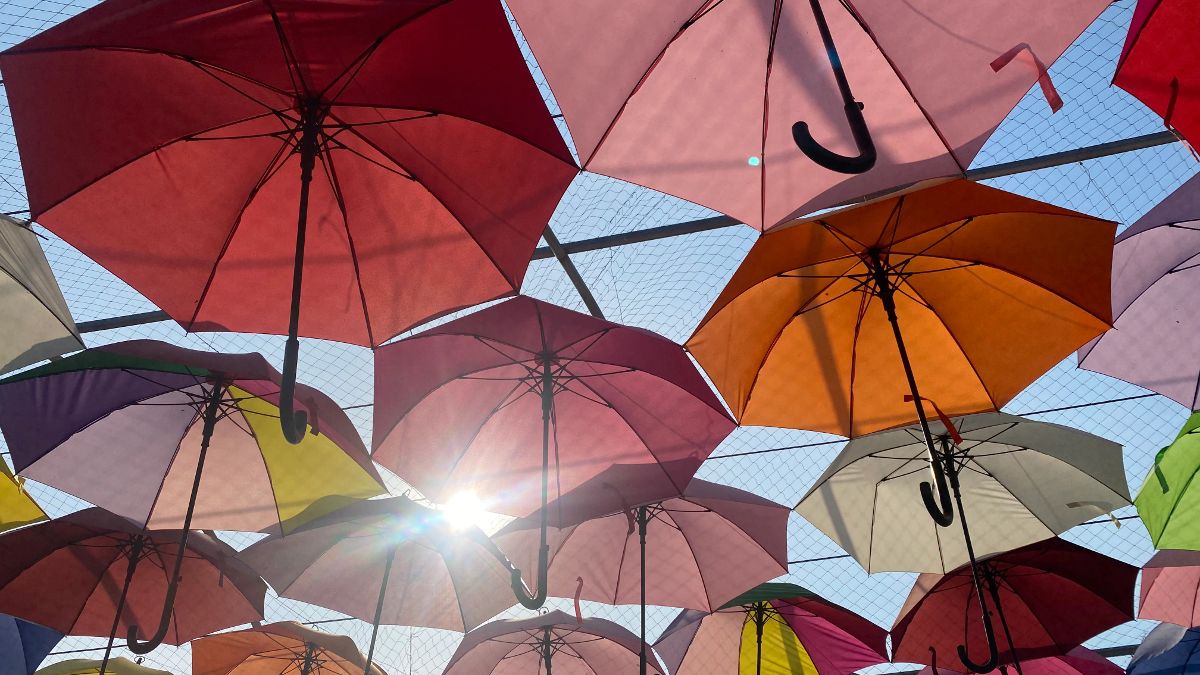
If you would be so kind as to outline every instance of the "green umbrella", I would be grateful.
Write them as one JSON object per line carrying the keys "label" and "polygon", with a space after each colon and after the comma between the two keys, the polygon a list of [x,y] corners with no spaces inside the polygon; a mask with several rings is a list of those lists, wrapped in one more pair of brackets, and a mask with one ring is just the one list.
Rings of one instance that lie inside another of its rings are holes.
{"label": "green umbrella", "polygon": [[1194,479],[1200,471],[1200,412],[1196,412],[1188,419],[1176,439],[1156,455],[1154,467],[1134,501],[1136,507],[1152,539],[1155,548],[1200,550],[1200,485],[1190,490]]}

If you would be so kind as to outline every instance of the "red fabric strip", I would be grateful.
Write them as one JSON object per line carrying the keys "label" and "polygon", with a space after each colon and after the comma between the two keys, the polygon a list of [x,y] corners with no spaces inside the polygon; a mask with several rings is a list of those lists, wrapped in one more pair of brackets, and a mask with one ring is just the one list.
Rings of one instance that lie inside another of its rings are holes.
{"label": "red fabric strip", "polygon": [[[921,400],[929,403],[933,408],[937,416],[948,432],[955,445],[961,445],[963,440],[959,432],[950,419],[937,405],[933,400],[921,396]],[[909,402],[913,401],[913,395],[904,395],[904,401]]]}
{"label": "red fabric strip", "polygon": [[1021,52],[1027,52],[1032,60],[1032,64],[1037,72],[1039,84],[1052,112],[1056,112],[1062,108],[1063,102],[1054,85],[1046,67],[1033,51],[1029,43],[1020,43],[994,60],[990,64],[994,72],[998,72],[1012,61]]}

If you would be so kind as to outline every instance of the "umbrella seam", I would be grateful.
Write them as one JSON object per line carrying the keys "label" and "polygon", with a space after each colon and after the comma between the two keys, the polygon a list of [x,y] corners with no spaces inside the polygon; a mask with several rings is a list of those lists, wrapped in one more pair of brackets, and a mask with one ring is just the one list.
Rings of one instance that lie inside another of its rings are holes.
{"label": "umbrella seam", "polygon": [[[31,297],[40,305],[65,329],[75,338],[77,343],[82,347],[83,343],[78,330],[72,321],[71,326],[64,320],[40,298],[38,294],[13,272],[11,272],[7,269],[0,267],[0,271],[6,276],[16,283]],[[60,298],[62,294],[61,289],[57,288],[57,280],[55,280],[55,287],[58,291]],[[42,258],[45,259],[45,255],[42,251]],[[68,318],[70,315],[68,308]]]}
{"label": "umbrella seam", "polygon": [[376,344],[371,324],[370,313],[367,306],[366,292],[363,286],[358,255],[350,227],[348,210],[334,164],[333,152],[328,149],[323,153],[318,153],[326,176],[329,181],[342,216],[343,226],[347,239],[360,302],[368,341],[372,345]]}
{"label": "umbrella seam", "polygon": [[1157,0],[1141,25],[1138,29],[1137,35],[1128,35],[1128,50],[1123,49],[1115,68],[1112,80],[1113,85],[1117,77],[1128,56],[1132,54],[1140,39],[1141,34],[1150,23],[1158,9],[1162,5],[1162,0]]}

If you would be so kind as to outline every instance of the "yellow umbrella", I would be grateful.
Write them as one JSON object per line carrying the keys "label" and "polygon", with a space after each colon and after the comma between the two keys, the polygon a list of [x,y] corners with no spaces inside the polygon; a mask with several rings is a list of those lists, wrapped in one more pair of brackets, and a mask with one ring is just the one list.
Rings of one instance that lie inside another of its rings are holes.
{"label": "yellow umbrella", "polygon": [[110,659],[102,674],[100,672],[100,661],[92,659],[75,659],[64,661],[49,665],[36,671],[35,675],[172,675],[170,672],[146,667],[121,657],[120,658]]}
{"label": "yellow umbrella", "polygon": [[41,508],[25,491],[23,487],[23,481],[13,475],[6,462],[0,459],[0,532],[47,520],[47,516]]}

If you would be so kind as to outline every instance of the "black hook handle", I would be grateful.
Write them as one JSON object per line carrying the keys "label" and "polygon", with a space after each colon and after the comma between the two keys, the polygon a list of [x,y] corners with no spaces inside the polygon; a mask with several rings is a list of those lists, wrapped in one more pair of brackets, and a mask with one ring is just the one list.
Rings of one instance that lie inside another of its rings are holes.
{"label": "black hook handle", "polygon": [[524,607],[531,610],[538,610],[545,604],[548,594],[547,586],[549,546],[543,546],[539,554],[537,580],[535,593],[531,594],[524,583],[521,570],[509,563],[512,581],[511,586],[516,600]]}
{"label": "black hook handle", "polygon": [[297,370],[299,342],[297,337],[289,336],[285,347],[284,364],[280,389],[280,395],[279,406],[281,430],[286,440],[293,445],[298,444],[302,441],[308,424],[308,414],[302,410],[295,410],[294,398]]}
{"label": "black hook handle", "polygon": [[[148,654],[162,644],[169,629],[179,578],[179,571],[183,556],[182,551],[177,558],[175,572],[166,594],[164,604],[163,611],[157,631],[147,642],[140,642],[138,638],[138,626],[132,625],[128,628],[127,637],[127,647],[129,651],[141,655]],[[186,534],[181,547],[186,547]]]}
{"label": "black hook handle", "polygon": [[962,644],[957,647],[958,655],[961,661],[971,672],[979,674],[989,673],[996,668],[999,658],[994,632],[989,613],[985,611],[983,618],[983,624],[989,652],[987,660],[981,664],[977,664],[970,659],[966,649]]}
{"label": "black hook handle", "polygon": [[819,0],[810,0],[811,7],[837,84],[843,100],[846,119],[856,143],[858,156],[846,156],[830,151],[818,143],[813,137],[806,122],[800,121],[791,126],[793,139],[798,148],[815,163],[829,170],[849,174],[861,174],[873,168],[877,159],[877,152],[862,112],[864,105],[854,99]]}
{"label": "black hook handle", "polygon": [[954,512],[946,479],[945,472],[936,453],[931,468],[935,478],[937,497],[934,496],[934,485],[927,481],[921,482],[920,487],[921,496],[928,513],[935,523],[942,527],[947,527],[953,523],[954,517]]}

